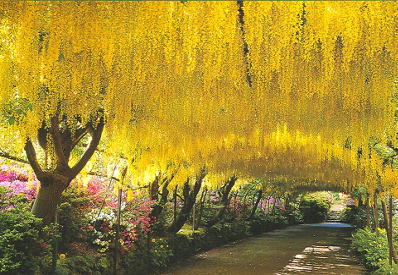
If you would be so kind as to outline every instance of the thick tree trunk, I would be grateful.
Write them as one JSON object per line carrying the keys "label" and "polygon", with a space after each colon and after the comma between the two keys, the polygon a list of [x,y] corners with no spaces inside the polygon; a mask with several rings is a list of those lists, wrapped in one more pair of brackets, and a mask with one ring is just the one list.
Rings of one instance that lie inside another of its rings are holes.
{"label": "thick tree trunk", "polygon": [[255,213],[258,207],[258,205],[262,197],[262,190],[259,190],[258,193],[257,199],[253,206],[253,208],[250,215],[247,220],[249,220],[253,219]]}
{"label": "thick tree trunk", "polygon": [[226,211],[226,209],[229,203],[229,194],[237,179],[238,178],[234,176],[230,178],[225,185],[223,192],[222,190],[221,206],[218,211],[212,218],[207,225],[209,227],[213,226],[215,224],[222,218]]}
{"label": "thick tree trunk", "polygon": [[[385,221],[385,228],[387,232],[388,241],[389,245],[392,244],[392,240],[390,237],[390,223],[389,216],[387,208],[386,201],[382,199],[381,199],[383,214]],[[393,259],[395,264],[397,264],[398,262],[398,256],[394,246],[391,247],[392,251],[392,259]]]}
{"label": "thick tree trunk", "polygon": [[181,210],[178,214],[176,218],[173,222],[173,223],[168,226],[167,231],[170,233],[177,233],[183,226],[189,217],[191,211],[194,204],[196,200],[197,194],[198,194],[201,187],[202,183],[203,180],[206,175],[206,171],[205,169],[201,169],[200,173],[196,177],[194,185],[192,191],[189,185],[189,181],[186,182],[183,193],[184,193],[184,197],[185,201],[183,206]]}
{"label": "thick tree trunk", "polygon": [[54,220],[56,212],[57,205],[59,204],[61,195],[66,188],[65,183],[58,181],[48,184],[42,184],[40,187],[33,205],[31,212],[36,216],[43,219],[43,224],[49,224]]}

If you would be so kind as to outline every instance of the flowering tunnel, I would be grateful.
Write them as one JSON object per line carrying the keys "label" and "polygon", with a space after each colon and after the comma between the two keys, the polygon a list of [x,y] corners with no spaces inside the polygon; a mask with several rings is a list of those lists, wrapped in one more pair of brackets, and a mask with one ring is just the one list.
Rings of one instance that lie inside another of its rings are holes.
{"label": "flowering tunnel", "polygon": [[[113,1],[1,1],[0,6],[0,155],[4,160],[1,176],[1,214],[13,215],[12,208],[30,209],[16,223],[29,219],[32,228],[38,226],[31,243],[48,238],[49,245],[36,248],[52,259],[52,266],[36,262],[25,271],[55,269],[58,261],[70,262],[66,250],[77,251],[113,254],[113,260],[101,259],[97,268],[100,273],[109,268],[131,270],[130,261],[150,272],[152,266],[163,267],[172,253],[167,236],[174,236],[190,227],[193,231],[220,227],[220,221],[252,221],[258,214],[264,218],[272,212],[272,222],[285,215],[291,203],[308,190],[326,190],[348,193],[361,193],[360,199],[375,206],[397,196],[397,157],[398,151],[396,118],[398,57],[398,4],[393,1],[336,1],[239,1],[181,2]],[[13,245],[14,252],[0,254],[7,272],[16,272],[25,258],[18,260],[8,255],[28,255]],[[398,261],[392,245],[392,217],[388,226],[391,257]]]}

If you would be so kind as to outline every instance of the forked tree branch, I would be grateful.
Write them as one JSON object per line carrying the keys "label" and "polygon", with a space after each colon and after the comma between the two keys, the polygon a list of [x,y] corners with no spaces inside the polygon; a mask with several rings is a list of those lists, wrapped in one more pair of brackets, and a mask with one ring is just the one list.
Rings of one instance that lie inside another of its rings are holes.
{"label": "forked tree branch", "polygon": [[92,137],[92,139],[89,145],[89,146],[80,159],[73,167],[72,169],[72,173],[71,177],[72,179],[76,177],[79,174],[86,164],[90,159],[94,153],[100,141],[104,127],[104,119],[102,116],[96,128],[93,132]]}
{"label": "forked tree branch", "polygon": [[50,133],[52,134],[53,138],[55,153],[57,157],[57,161],[62,165],[60,166],[66,166],[68,161],[66,160],[65,155],[63,151],[62,144],[62,140],[58,122],[58,117],[57,115],[51,118],[51,129]]}

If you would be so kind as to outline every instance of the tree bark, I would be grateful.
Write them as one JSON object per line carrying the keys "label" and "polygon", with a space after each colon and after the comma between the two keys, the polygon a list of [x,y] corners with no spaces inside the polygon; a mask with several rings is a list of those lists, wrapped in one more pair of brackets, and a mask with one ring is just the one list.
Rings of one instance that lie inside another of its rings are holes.
{"label": "tree bark", "polygon": [[194,185],[192,189],[189,185],[189,180],[185,183],[183,191],[185,201],[183,206],[181,210],[178,214],[173,223],[168,226],[167,232],[175,234],[181,229],[189,217],[191,211],[202,184],[203,180],[207,173],[205,168],[202,168],[198,175],[196,175],[195,181]]}
{"label": "tree bark", "polygon": [[237,177],[235,176],[231,176],[233,177],[229,178],[225,185],[224,189],[222,192],[221,205],[221,207],[218,211],[212,218],[207,225],[209,227],[213,226],[215,224],[222,218],[226,211],[226,209],[229,203],[229,194],[237,179]]}
{"label": "tree bark", "polygon": [[42,218],[45,226],[50,223],[54,220],[56,212],[57,206],[59,204],[61,195],[66,188],[65,183],[58,181],[54,181],[50,184],[46,184],[42,182],[33,205],[31,212],[38,217]]}

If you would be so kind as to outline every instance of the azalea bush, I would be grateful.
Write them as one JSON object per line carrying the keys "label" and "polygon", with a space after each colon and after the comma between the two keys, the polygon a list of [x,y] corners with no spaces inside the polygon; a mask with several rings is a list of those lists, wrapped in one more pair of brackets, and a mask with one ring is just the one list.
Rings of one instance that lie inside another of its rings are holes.
{"label": "azalea bush", "polygon": [[[151,231],[151,225],[156,221],[151,221],[150,217],[151,209],[154,202],[145,197],[144,192],[139,195],[138,194],[129,201],[123,200],[121,207],[120,236],[120,251],[123,255],[127,250],[132,251],[142,242],[144,237]],[[109,203],[101,208],[94,208],[85,214],[85,218],[87,221],[87,225],[84,229],[89,231],[90,239],[92,243],[96,246],[99,252],[105,252],[111,247],[112,247],[116,232],[117,204],[113,202],[114,203]]]}
{"label": "azalea bush", "polygon": [[61,198],[62,201],[58,209],[59,217],[59,223],[62,227],[62,242],[61,249],[69,249],[77,242],[86,242],[88,237],[87,228],[89,224],[87,213],[101,207],[102,203],[106,204],[106,200],[104,198],[106,191],[106,182],[96,177],[92,177],[87,182],[87,186],[81,187],[78,183],[73,182],[71,187],[64,192]]}
{"label": "azalea bush", "polygon": [[234,196],[230,201],[228,206],[226,209],[226,220],[245,220],[250,214],[251,209],[252,205],[251,202],[240,196]]}
{"label": "azalea bush", "polygon": [[22,203],[26,207],[31,205],[32,201],[36,196],[36,192],[38,183],[36,179],[32,175],[30,181],[27,181],[29,177],[28,176],[26,171],[22,170],[18,173],[13,170],[6,170],[4,165],[0,167],[0,210],[11,209]]}
{"label": "azalea bush", "polygon": [[150,219],[150,215],[153,204],[154,206],[154,201],[147,199],[142,192],[141,195],[132,198],[132,200],[126,203],[122,211],[123,219],[121,223],[121,243],[122,245],[121,250],[122,254],[126,249],[132,251],[134,248],[133,244],[141,241],[151,230],[152,225],[156,223],[156,221]]}

